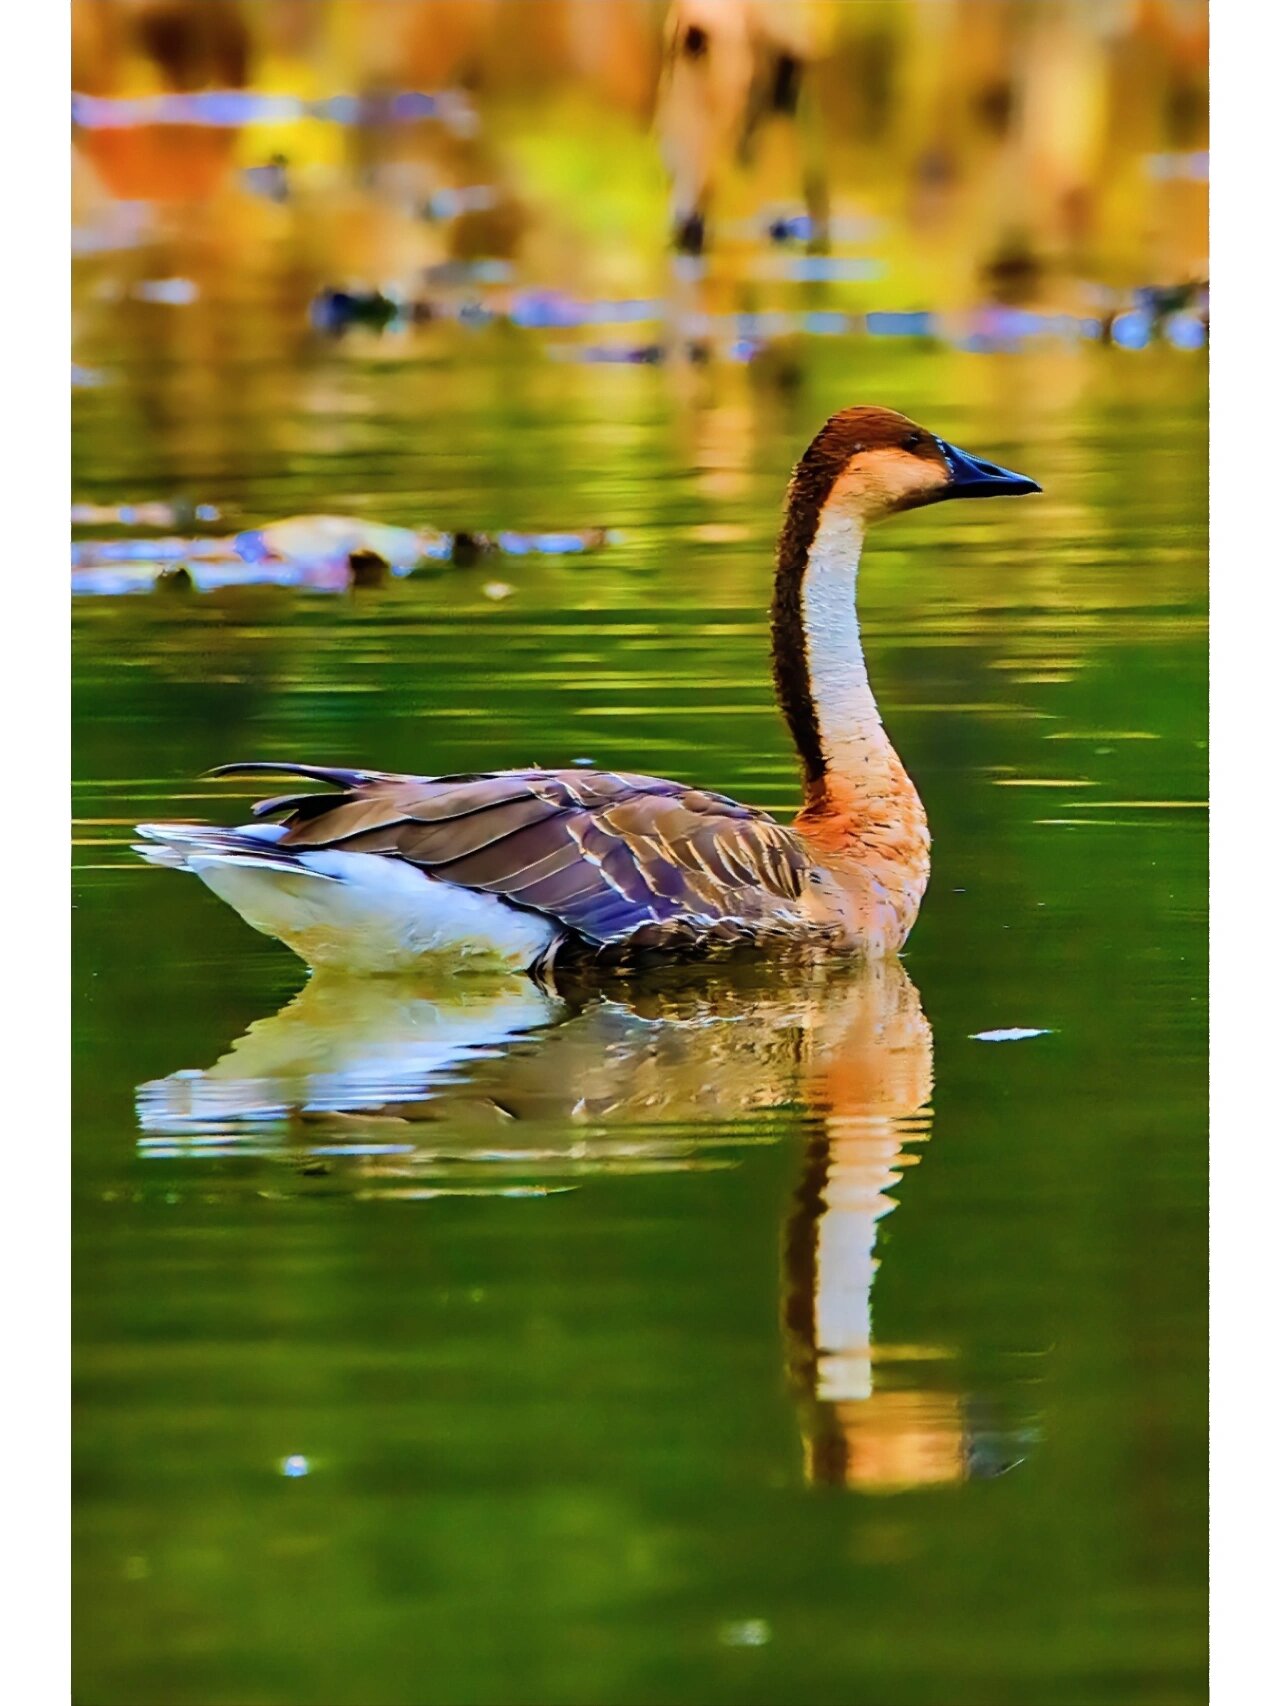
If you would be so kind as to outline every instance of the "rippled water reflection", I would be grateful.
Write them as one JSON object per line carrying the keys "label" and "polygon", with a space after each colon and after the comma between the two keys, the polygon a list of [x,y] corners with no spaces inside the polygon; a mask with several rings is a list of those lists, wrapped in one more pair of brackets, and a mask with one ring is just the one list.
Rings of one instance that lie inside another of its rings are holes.
{"label": "rippled water reflection", "polygon": [[[216,506],[228,533],[308,511],[446,531],[617,529],[607,550],[432,571],[331,597],[269,585],[76,602],[78,1662],[84,1698],[150,1701],[1170,1701],[1202,1698],[1204,1531],[1204,371],[1194,351],[1070,349],[995,356],[813,345],[786,369],[661,371],[552,365],[522,338],[477,332],[464,363],[434,344],[350,345],[300,362],[218,321],[219,361],[177,364],[154,340],[79,352],[106,377],[79,400],[76,498],[103,506],[163,498]],[[252,787],[200,778],[217,761],[258,756],[426,770],[590,761],[690,779],[788,813],[795,776],[768,684],[766,617],[772,539],[787,466],[824,414],[853,400],[882,400],[1043,481],[1036,504],[942,507],[876,535],[862,573],[867,649],[887,721],[928,805],[936,875],[904,971],[814,966],[547,996],[523,982],[361,987],[314,980],[194,883],[135,864],[126,847],[138,818],[243,815]]]}

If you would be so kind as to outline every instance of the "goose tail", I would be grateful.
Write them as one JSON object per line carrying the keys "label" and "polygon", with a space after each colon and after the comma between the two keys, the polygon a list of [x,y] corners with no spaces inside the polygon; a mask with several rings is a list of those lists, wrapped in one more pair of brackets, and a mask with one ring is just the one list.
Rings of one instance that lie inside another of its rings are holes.
{"label": "goose tail", "polygon": [[281,825],[255,825],[231,829],[200,823],[148,823],[135,826],[143,840],[131,848],[147,862],[160,867],[200,873],[211,865],[224,865],[280,872],[301,873],[331,881],[331,877],[302,862],[297,854],[276,844],[284,832]]}

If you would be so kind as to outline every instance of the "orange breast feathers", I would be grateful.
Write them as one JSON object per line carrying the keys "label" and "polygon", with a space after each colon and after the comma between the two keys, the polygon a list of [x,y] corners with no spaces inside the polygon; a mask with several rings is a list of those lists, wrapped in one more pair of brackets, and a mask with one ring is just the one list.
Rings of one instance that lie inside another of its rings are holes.
{"label": "orange breast feathers", "polygon": [[873,794],[840,776],[828,775],[797,817],[793,827],[818,864],[830,872],[841,892],[841,914],[848,928],[873,951],[893,952],[901,947],[917,917],[930,875],[930,837],[923,805],[909,776],[894,754],[888,773],[880,776]]}

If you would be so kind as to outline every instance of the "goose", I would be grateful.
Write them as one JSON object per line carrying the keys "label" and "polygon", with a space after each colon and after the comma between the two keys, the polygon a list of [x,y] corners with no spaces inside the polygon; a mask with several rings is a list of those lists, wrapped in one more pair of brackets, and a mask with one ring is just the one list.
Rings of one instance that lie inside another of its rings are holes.
{"label": "goose", "polygon": [[490,773],[419,776],[293,763],[230,763],[212,775],[281,775],[324,784],[334,791],[284,794],[258,803],[251,825],[232,828],[176,822],[139,825],[136,851],[152,863],[192,872],[257,930],[283,942],[310,965],[357,974],[408,972],[444,955],[458,968],[504,965],[543,979],[554,963],[625,967],[666,955],[701,955],[748,945],[885,956],[898,952],[915,922],[929,877],[930,838],[923,804],[884,728],[867,673],[856,611],[856,580],[866,530],[889,516],[945,500],[1039,492],[1035,481],[965,452],[891,409],[858,405],[831,416],[792,472],[778,547],[771,615],[775,690],[802,764],[804,801],[790,827],[764,811],[684,782],[606,770],[529,768]]}

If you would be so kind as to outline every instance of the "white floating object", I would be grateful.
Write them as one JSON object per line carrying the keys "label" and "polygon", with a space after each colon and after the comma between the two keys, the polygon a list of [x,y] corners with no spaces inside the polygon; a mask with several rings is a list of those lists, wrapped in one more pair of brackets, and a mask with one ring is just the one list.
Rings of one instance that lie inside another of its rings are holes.
{"label": "white floating object", "polygon": [[986,1042],[1003,1042],[1023,1040],[1053,1033],[1050,1028],[1030,1028],[1013,1027],[1009,1028],[995,1029],[970,1034],[968,1039]]}
{"label": "white floating object", "polygon": [[771,1626],[764,1619],[748,1619],[722,1624],[718,1631],[718,1639],[722,1645],[733,1647],[759,1647],[768,1644],[772,1637]]}
{"label": "white floating object", "polygon": [[405,572],[414,567],[442,537],[429,530],[419,531],[341,516],[325,515],[305,515],[286,518],[238,534],[231,545],[242,560],[255,565],[269,559],[282,559],[296,563],[336,563],[344,566],[353,551],[371,551],[396,571]]}
{"label": "white floating object", "polygon": [[309,1460],[302,1454],[291,1454],[283,1459],[280,1466],[281,1472],[286,1478],[297,1478],[306,1476],[310,1470]]}

